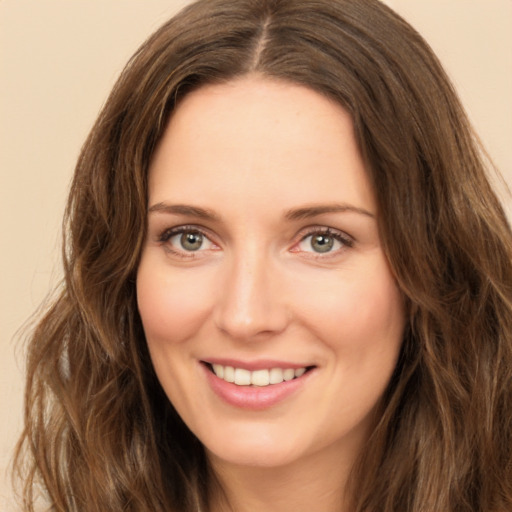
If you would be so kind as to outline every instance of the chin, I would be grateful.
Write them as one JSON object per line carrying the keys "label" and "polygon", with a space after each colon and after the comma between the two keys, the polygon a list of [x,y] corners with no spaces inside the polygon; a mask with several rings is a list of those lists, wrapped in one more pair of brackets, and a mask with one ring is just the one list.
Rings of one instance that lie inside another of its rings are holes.
{"label": "chin", "polygon": [[242,436],[224,436],[217,440],[211,439],[206,439],[205,447],[208,454],[211,459],[237,466],[256,467],[267,468],[284,466],[292,463],[299,458],[303,450],[295,443],[281,437],[271,437],[264,434],[260,434],[249,438]]}
{"label": "chin", "polygon": [[238,450],[235,446],[235,449],[223,450],[218,453],[212,452],[207,449],[209,457],[234,466],[256,468],[274,468],[286,466],[292,464],[297,458],[297,453],[283,453],[279,450],[268,447],[262,450],[258,450],[247,447],[241,447]]}

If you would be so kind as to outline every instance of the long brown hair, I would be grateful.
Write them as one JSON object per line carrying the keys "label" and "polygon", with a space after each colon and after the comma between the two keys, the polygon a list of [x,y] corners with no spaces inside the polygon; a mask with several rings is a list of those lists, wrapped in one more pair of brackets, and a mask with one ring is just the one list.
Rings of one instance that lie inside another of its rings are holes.
{"label": "long brown hair", "polygon": [[198,0],[159,29],[134,55],[119,79],[84,146],[77,165],[65,217],[64,282],[32,334],[29,346],[24,432],[18,449],[18,467],[24,476],[24,507],[30,512],[40,483],[54,511],[191,511],[206,507],[211,478],[202,446],[181,421],[158,384],[150,362],[135,299],[135,275],[145,235],[148,167],[154,149],[176,104],[185,94],[207,83],[226,81],[251,72],[307,86],[340,103],[352,116],[358,142],[377,196],[382,244],[407,305],[408,321],[401,356],[384,398],[381,417],[351,476],[354,512],[448,512],[503,511],[512,508],[512,239],[506,217],[487,180],[483,155],[451,85],[428,45],[405,21],[376,0]]}

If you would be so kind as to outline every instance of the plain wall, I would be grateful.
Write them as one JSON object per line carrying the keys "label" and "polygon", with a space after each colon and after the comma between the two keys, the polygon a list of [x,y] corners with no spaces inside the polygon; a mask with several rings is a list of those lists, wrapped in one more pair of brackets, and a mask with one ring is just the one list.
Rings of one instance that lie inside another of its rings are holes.
{"label": "plain wall", "polygon": [[[10,512],[15,510],[9,482],[5,475],[15,441],[20,432],[23,385],[23,351],[16,333],[60,277],[60,226],[67,190],[80,148],[99,110],[122,67],[141,42],[180,7],[190,2],[183,0],[0,0],[0,219],[2,236],[0,298],[0,510]],[[430,43],[448,70],[479,134],[508,182],[512,183],[512,0],[387,0],[389,4],[411,22]],[[512,202],[505,197],[508,212],[512,211]]]}

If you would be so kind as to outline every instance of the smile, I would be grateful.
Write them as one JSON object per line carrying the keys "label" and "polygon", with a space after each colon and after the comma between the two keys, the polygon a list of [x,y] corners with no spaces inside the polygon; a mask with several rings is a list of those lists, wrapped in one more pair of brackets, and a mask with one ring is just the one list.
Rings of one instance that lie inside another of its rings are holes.
{"label": "smile", "polygon": [[302,376],[309,369],[305,367],[295,369],[291,368],[280,368],[260,369],[252,371],[242,368],[238,368],[230,366],[226,366],[219,364],[212,364],[211,368],[217,377],[229,383],[233,383],[239,386],[254,386],[263,387],[271,385],[280,384],[285,381],[289,381]]}
{"label": "smile", "polygon": [[200,366],[203,370],[204,375],[212,391],[226,403],[237,408],[253,410],[261,410],[270,408],[296,394],[308,384],[317,372],[317,366],[302,366],[275,361],[262,361],[247,363],[234,361],[213,361],[209,362],[202,360]]}

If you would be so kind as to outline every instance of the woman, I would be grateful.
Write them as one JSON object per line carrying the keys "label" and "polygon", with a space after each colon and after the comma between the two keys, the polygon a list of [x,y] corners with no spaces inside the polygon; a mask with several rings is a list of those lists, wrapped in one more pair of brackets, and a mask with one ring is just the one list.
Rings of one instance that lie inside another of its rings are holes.
{"label": "woman", "polygon": [[41,480],[54,510],[217,511],[225,510],[420,511],[505,511],[512,506],[512,448],[511,235],[505,216],[487,180],[481,155],[453,89],[429,47],[403,20],[377,1],[205,0],[192,4],[155,33],[134,56],[117,83],[79,158],[68,204],[64,287],[32,336],[29,355],[25,430],[19,455],[30,457],[25,507],[32,510],[34,484]]}

